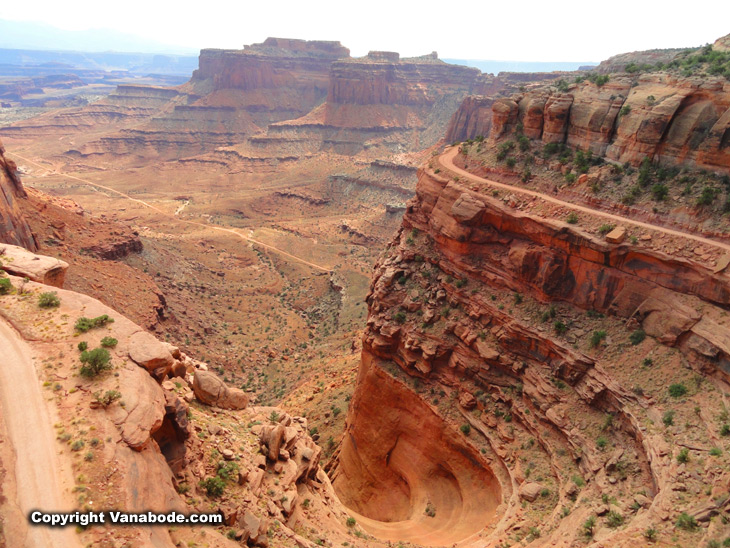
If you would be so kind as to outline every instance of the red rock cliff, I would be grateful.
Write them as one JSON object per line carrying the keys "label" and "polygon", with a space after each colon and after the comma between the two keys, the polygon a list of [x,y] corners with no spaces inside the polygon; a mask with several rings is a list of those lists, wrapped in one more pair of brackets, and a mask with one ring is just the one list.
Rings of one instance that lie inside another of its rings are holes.
{"label": "red rock cliff", "polygon": [[688,165],[713,169],[730,170],[730,82],[722,78],[681,78],[662,73],[654,73],[635,78],[627,76],[612,76],[608,82],[600,87],[590,82],[570,85],[566,91],[561,92],[555,87],[546,87],[494,101],[490,113],[487,100],[472,99],[465,101],[452,119],[446,140],[461,140],[487,134],[498,137],[521,122],[527,137],[544,141],[564,143],[622,162],[640,163],[645,156],[667,165]]}
{"label": "red rock cliff", "polygon": [[[662,424],[647,426],[650,415],[660,418],[666,386],[685,378],[680,363],[727,389],[730,370],[730,344],[723,319],[730,304],[730,275],[636,245],[607,243],[569,224],[519,212],[490,191],[445,175],[442,165],[438,175],[432,167],[420,171],[416,198],[409,203],[401,231],[378,262],[368,298],[369,315],[363,339],[362,365],[341,448],[333,472],[333,483],[344,502],[371,520],[361,522],[372,534],[383,536],[396,527],[404,540],[437,544],[457,542],[481,529],[489,545],[499,545],[516,532],[539,528],[542,534],[536,545],[552,546],[581,538],[580,525],[593,514],[591,497],[614,496],[624,529],[604,529],[601,537],[613,546],[637,546],[648,523],[693,510],[694,502],[676,497],[678,477]],[[637,363],[654,364],[660,355],[667,358],[650,372],[658,387],[650,389],[636,374]],[[634,347],[627,342],[629,331],[639,329],[644,336]],[[643,492],[639,503],[625,494]],[[698,470],[698,486],[709,480]],[[465,503],[480,499],[479,511]],[[557,511],[574,517],[554,520]],[[639,509],[638,514],[626,510],[627,502]],[[726,491],[729,477],[719,480]]]}
{"label": "red rock cliff", "polygon": [[17,169],[14,162],[4,156],[5,149],[0,141],[0,242],[18,245],[33,251],[37,249],[37,244],[29,226],[25,219],[19,202],[26,197],[26,193],[17,174]]}

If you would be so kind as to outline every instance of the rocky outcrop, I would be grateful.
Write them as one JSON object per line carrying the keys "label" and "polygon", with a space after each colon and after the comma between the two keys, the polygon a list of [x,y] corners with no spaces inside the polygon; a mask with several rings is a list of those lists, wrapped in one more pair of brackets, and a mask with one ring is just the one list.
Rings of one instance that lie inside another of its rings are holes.
{"label": "rocky outcrop", "polygon": [[205,371],[196,371],[194,375],[193,386],[193,390],[197,399],[207,405],[215,406],[224,409],[244,409],[248,404],[248,397],[242,390],[229,387],[213,373]]}
{"label": "rocky outcrop", "polygon": [[622,163],[627,162],[637,165],[646,157],[666,165],[685,165],[730,171],[730,84],[723,78],[679,77],[663,73],[653,73],[636,77],[612,75],[606,84],[599,86],[588,81],[569,85],[564,92],[555,87],[543,88],[492,101],[491,112],[487,108],[491,100],[483,98],[467,98],[453,118],[446,139],[459,140],[490,135],[496,139],[511,131],[520,122],[527,137],[549,143],[564,143]]}
{"label": "rocky outcrop", "polygon": [[5,157],[5,148],[0,141],[0,242],[21,246],[33,251],[37,249],[37,244],[20,206],[20,201],[27,196],[17,173],[17,167],[13,161]]}
{"label": "rocky outcrop", "polygon": [[0,244],[0,268],[13,275],[29,279],[35,282],[41,283],[59,288],[63,287],[68,264],[56,258],[35,254],[22,247]]}
{"label": "rocky outcrop", "polygon": [[[680,356],[697,374],[727,387],[730,382],[730,356],[723,321],[730,303],[730,277],[725,273],[625,242],[625,235],[601,240],[569,224],[521,212],[488,191],[425,168],[419,174],[416,198],[408,203],[402,230],[380,259],[368,298],[369,312],[358,381],[342,443],[332,471],[333,484],[344,503],[370,519],[366,528],[373,534],[388,539],[389,521],[398,521],[401,540],[446,544],[460,541],[478,532],[496,545],[513,532],[539,526],[545,545],[559,544],[558,538],[578,538],[574,529],[593,513],[603,517],[609,510],[594,509],[591,497],[620,490],[646,493],[641,504],[652,513],[629,515],[626,509],[633,500],[619,502],[623,518],[632,523],[622,531],[604,530],[600,538],[616,546],[634,546],[649,521],[679,509],[672,456],[659,441],[663,426],[645,427],[650,416],[662,421],[662,410],[655,407],[679,372],[668,366],[651,373],[663,379],[651,397],[639,385],[629,388],[626,375],[646,354]],[[648,335],[652,340],[624,364],[622,354],[633,346],[619,341],[632,331],[637,345]],[[586,309],[590,318],[605,318],[586,343],[591,328],[582,327]],[[545,109],[536,97],[524,112],[538,120]],[[622,350],[601,354],[605,338]],[[505,112],[522,111],[523,101],[506,104]],[[552,519],[563,506],[563,516],[576,514],[576,519]],[[610,111],[611,100],[606,98],[601,113]],[[443,509],[451,521],[438,520]],[[519,508],[531,508],[529,516]]]}

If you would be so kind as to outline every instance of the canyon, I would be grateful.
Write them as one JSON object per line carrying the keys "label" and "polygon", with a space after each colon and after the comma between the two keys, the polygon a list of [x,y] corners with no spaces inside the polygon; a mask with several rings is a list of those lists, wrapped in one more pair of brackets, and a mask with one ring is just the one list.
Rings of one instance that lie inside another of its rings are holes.
{"label": "canyon", "polygon": [[[480,546],[719,546],[730,541],[730,491],[727,396],[730,380],[730,223],[730,82],[709,70],[725,42],[693,52],[636,53],[610,59],[591,72],[493,75],[442,62],[435,53],[413,58],[376,50],[355,59],[340,42],[271,38],[240,50],[204,49],[189,82],[173,87],[125,84],[88,106],[57,109],[0,128],[0,289],[0,340],[12,350],[11,367],[3,372],[0,460],[0,547],[33,543],[106,546]],[[91,527],[72,534],[28,528],[23,513],[42,502],[42,490],[30,488],[28,454],[46,454],[49,488],[57,504],[69,508],[215,512],[224,520],[220,527]],[[34,437],[22,434],[22,410],[12,403],[12,383],[22,383],[35,410]],[[110,357],[99,372],[89,376],[90,352]]]}

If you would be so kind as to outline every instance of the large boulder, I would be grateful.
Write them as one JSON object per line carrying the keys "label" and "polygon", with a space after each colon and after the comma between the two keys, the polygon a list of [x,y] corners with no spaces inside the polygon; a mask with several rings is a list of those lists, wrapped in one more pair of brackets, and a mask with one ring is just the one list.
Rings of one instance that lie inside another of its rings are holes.
{"label": "large boulder", "polygon": [[536,500],[540,494],[543,488],[541,484],[534,482],[525,482],[520,486],[518,494],[520,498],[527,501],[532,502]]}
{"label": "large boulder", "polygon": [[2,243],[0,247],[0,268],[13,275],[30,279],[35,282],[62,288],[64,283],[66,271],[69,267],[68,263],[52,257],[35,254],[21,247]]}
{"label": "large boulder", "polygon": [[174,359],[167,345],[156,338],[151,334],[144,331],[139,331],[131,336],[129,342],[129,357],[136,363],[144,368],[160,381],[167,374],[174,363]]}
{"label": "large boulder", "polygon": [[246,408],[248,404],[248,396],[242,390],[228,387],[221,379],[211,372],[199,370],[195,372],[193,383],[193,390],[197,399],[206,405],[215,406],[220,408],[237,410]]}

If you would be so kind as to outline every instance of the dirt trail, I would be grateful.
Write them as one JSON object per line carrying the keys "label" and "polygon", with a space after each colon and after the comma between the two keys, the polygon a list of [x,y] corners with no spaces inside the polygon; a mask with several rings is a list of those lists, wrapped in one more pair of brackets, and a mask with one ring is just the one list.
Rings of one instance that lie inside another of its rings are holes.
{"label": "dirt trail", "polygon": [[[2,351],[2,360],[0,364],[0,407],[15,456],[15,469],[9,471],[9,480],[14,481],[17,489],[17,502],[24,520],[31,510],[39,509],[43,511],[70,511],[74,509],[68,490],[73,485],[69,467],[58,454],[59,446],[55,439],[52,415],[44,399],[35,367],[32,362],[30,348],[4,320],[0,320],[0,347]],[[81,544],[73,526],[64,528],[51,528],[19,523],[7,528],[8,546],[31,548],[80,548]]]}
{"label": "dirt trail", "polygon": [[34,161],[24,157],[16,153],[5,153],[9,156],[14,156],[24,161],[47,171],[51,174],[60,176],[111,192],[119,196],[153,210],[163,216],[181,223],[229,233],[247,242],[254,244],[323,272],[332,273],[330,269],[316,264],[291,254],[285,251],[247,236],[237,230],[199,222],[180,219],[175,214],[171,214],[145,201],[130,196],[113,188],[78,177],[49,169]]}
{"label": "dirt trail", "polygon": [[730,245],[697,235],[631,219],[627,217],[608,213],[561,200],[546,194],[486,179],[472,174],[456,166],[453,161],[459,152],[458,147],[452,147],[439,157],[439,163],[445,168],[471,181],[481,183],[512,192],[542,199],[549,202],[578,211],[620,222],[665,233],[670,235],[683,237],[730,252]]}

